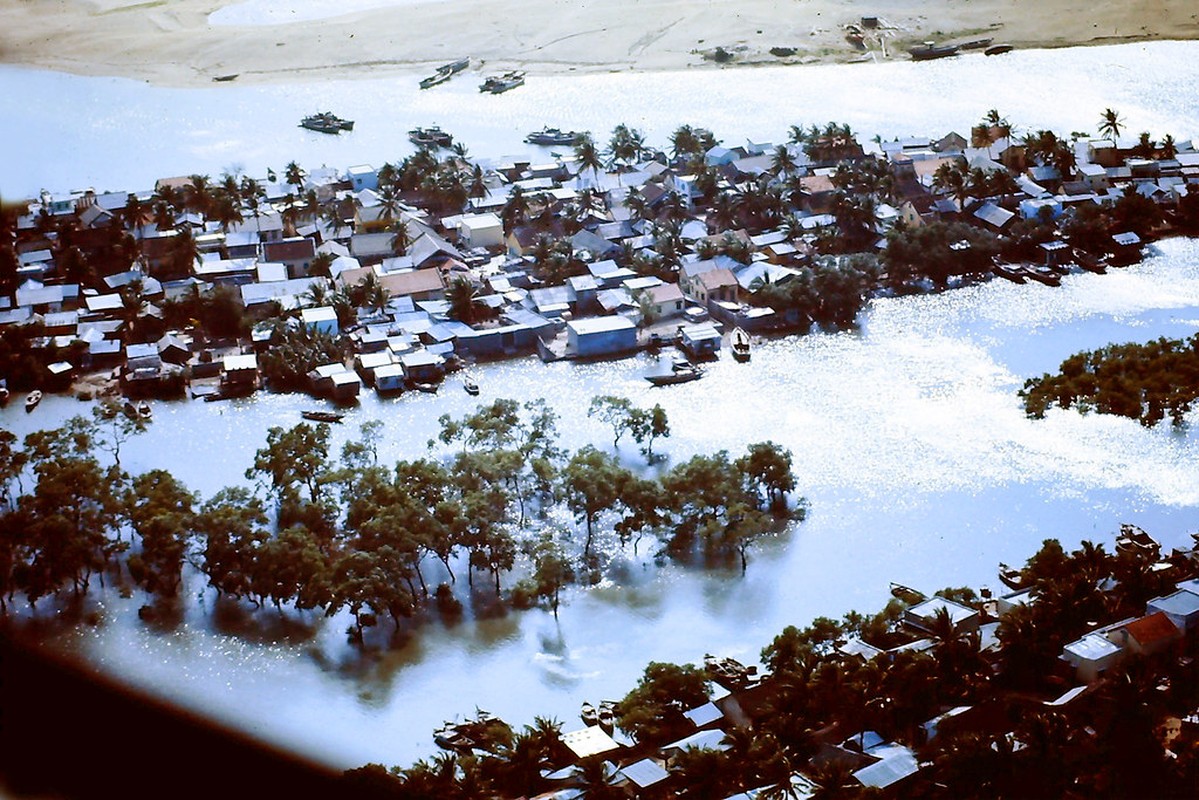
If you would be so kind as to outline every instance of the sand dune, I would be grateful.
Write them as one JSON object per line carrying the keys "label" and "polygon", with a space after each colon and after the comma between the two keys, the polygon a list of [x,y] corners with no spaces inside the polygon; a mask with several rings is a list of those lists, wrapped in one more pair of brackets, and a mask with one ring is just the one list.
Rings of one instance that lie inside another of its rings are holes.
{"label": "sand dune", "polygon": [[[239,82],[294,81],[300,76],[349,78],[375,75],[382,71],[424,72],[434,65],[469,54],[476,70],[526,69],[531,75],[570,72],[715,68],[717,47],[732,57],[725,68],[762,64],[829,62],[907,57],[906,47],[925,40],[949,41],[988,37],[1020,47],[1050,47],[1135,40],[1199,38],[1199,8],[1193,0],[784,0],[399,0],[387,8],[367,8],[341,16],[274,25],[210,25],[209,14],[231,4],[213,0],[0,0],[0,61],[84,74],[121,76],[174,86],[210,83],[213,77],[236,74]],[[859,24],[863,15],[877,16],[881,25],[856,46],[847,39],[845,25]],[[790,48],[794,53],[780,58],[771,48]]]}

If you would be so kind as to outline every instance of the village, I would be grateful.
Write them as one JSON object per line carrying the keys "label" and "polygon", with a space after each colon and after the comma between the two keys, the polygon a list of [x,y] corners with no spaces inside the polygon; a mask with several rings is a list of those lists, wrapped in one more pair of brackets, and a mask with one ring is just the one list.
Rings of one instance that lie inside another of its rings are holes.
{"label": "village", "polygon": [[1199,686],[1194,665],[1199,646],[1199,563],[1194,549],[1164,554],[1155,539],[1135,525],[1124,524],[1117,535],[1113,554],[1089,541],[1070,554],[1050,539],[1023,569],[1004,569],[1005,594],[948,588],[930,596],[893,584],[894,601],[873,618],[851,613],[842,621],[820,618],[804,629],[788,628],[762,651],[761,666],[706,654],[701,666],[650,663],[638,687],[620,701],[582,707],[583,726],[540,718],[519,733],[487,712],[443,726],[434,736],[446,755],[389,773],[375,764],[346,774],[353,787],[391,797],[458,796],[526,797],[541,800],[646,797],[764,798],[945,797],[1184,797],[1194,786],[1199,763]]}
{"label": "village", "polygon": [[677,344],[687,379],[703,374],[691,364],[718,356],[731,337],[847,327],[872,295],[933,290],[991,277],[1056,285],[1064,273],[1134,264],[1152,236],[1195,227],[1199,157],[1191,142],[1125,138],[1125,121],[1109,108],[1099,122],[1102,138],[1041,131],[1017,138],[999,112],[991,111],[969,134],[860,143],[848,126],[792,127],[788,142],[721,146],[709,131],[682,125],[671,137],[669,154],[647,146],[641,133],[619,124],[606,148],[579,132],[572,147],[546,148],[542,159],[470,160],[461,145],[428,145],[397,165],[302,169],[293,162],[280,174],[170,177],[140,191],[49,193],[5,209],[0,254],[0,376],[8,392],[73,391],[81,397],[118,392],[129,397],[238,397],[262,388],[305,391],[349,404],[362,392],[436,391],[447,372],[473,362],[538,353],[545,360],[609,358]]}

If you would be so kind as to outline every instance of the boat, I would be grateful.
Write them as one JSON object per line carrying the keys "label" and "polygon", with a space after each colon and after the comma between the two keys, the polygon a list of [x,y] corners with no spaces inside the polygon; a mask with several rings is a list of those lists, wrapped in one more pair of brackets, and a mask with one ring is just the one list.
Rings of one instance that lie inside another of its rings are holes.
{"label": "boat", "polygon": [[581,706],[580,717],[583,723],[588,726],[593,726],[598,724],[598,711],[593,705],[588,702],[584,701]]}
{"label": "boat", "polygon": [[524,84],[524,73],[513,71],[500,76],[495,76],[489,77],[480,85],[479,90],[483,92],[498,94],[508,91]]}
{"label": "boat", "polygon": [[447,721],[439,728],[434,731],[434,740],[441,747],[448,750],[466,751],[480,749],[492,752],[505,740],[510,740],[512,731],[510,726],[502,720],[484,711],[478,711],[475,718],[456,723]]}
{"label": "boat", "polygon": [[1103,259],[1097,257],[1086,251],[1079,248],[1073,248],[1073,255],[1076,262],[1082,269],[1098,274],[1106,274],[1106,269]]}
{"label": "boat", "polygon": [[1026,281],[1027,274],[1023,268],[1017,265],[1008,265],[997,263],[993,266],[993,272],[998,276],[1019,284],[1024,284]]}
{"label": "boat", "polygon": [[602,701],[597,714],[597,720],[599,727],[609,733],[613,730],[616,721],[615,708],[615,702],[611,701]]}
{"label": "boat", "polygon": [[25,410],[28,412],[32,411],[42,400],[43,394],[40,390],[35,389],[27,395],[25,402]]}
{"label": "boat", "polygon": [[693,366],[683,369],[674,369],[671,373],[645,376],[646,380],[655,386],[672,385],[696,380],[702,377],[702,372],[697,368]]}
{"label": "boat", "polygon": [[718,683],[731,691],[738,691],[746,688],[757,680],[757,666],[747,666],[730,657],[719,657],[705,653],[703,667],[710,679]]}
{"label": "boat", "polygon": [[148,420],[152,418],[152,409],[148,402],[144,400],[137,402],[136,409],[137,418],[144,420]]}
{"label": "boat", "polygon": [[1115,545],[1117,553],[1141,555],[1149,555],[1156,558],[1160,551],[1160,544],[1142,529],[1135,525],[1125,523],[1121,525],[1120,532]]}
{"label": "boat", "polygon": [[413,389],[427,393],[436,393],[438,390],[438,383],[414,381],[410,383]]}
{"label": "boat", "polygon": [[463,382],[464,390],[470,395],[475,396],[479,394],[480,390],[478,384],[471,375],[467,374],[463,376]]}
{"label": "boat", "polygon": [[334,423],[341,422],[345,415],[344,413],[324,410],[305,410],[300,413],[303,418],[308,420],[326,423]]}
{"label": "boat", "polygon": [[691,370],[695,369],[694,365],[687,359],[683,358],[684,359],[676,359],[672,361],[672,371],[677,372]]}
{"label": "boat", "polygon": [[126,400],[123,404],[122,409],[124,414],[131,419],[136,419],[138,415],[136,405],[130,400]]}
{"label": "boat", "polygon": [[355,123],[351,120],[343,119],[329,112],[321,112],[305,117],[301,120],[300,127],[319,132],[333,134],[338,134],[342,131],[351,131]]}
{"label": "boat", "polygon": [[421,89],[427,89],[449,80],[453,75],[465,69],[469,64],[470,58],[466,57],[439,67],[435,70],[434,74],[423,79],[419,83]]}
{"label": "boat", "polygon": [[734,359],[740,362],[747,362],[750,358],[750,337],[743,329],[737,327],[733,329],[730,338],[730,345]]}
{"label": "boat", "polygon": [[1026,588],[1027,582],[1022,570],[1016,569],[1011,567],[1001,562],[998,566],[998,576],[1001,582],[1002,582],[1011,589],[1017,591]]}
{"label": "boat", "polygon": [[898,599],[911,604],[922,602],[926,596],[922,593],[909,587],[892,582],[890,585],[890,589],[892,596]]}
{"label": "boat", "polygon": [[236,74],[231,74],[219,76],[214,76],[212,81],[219,82],[229,82],[234,80],[240,75],[235,73]]}
{"label": "boat", "polygon": [[444,147],[448,147],[452,146],[453,140],[452,135],[436,126],[432,126],[428,128],[414,128],[408,132],[408,137],[411,142],[419,146]]}
{"label": "boat", "polygon": [[975,50],[989,48],[992,44],[994,38],[980,38],[960,43],[956,46],[961,50]]}
{"label": "boat", "polygon": [[927,41],[922,45],[908,49],[912,59],[917,61],[937,59],[956,55],[959,51],[960,47],[956,45],[938,45],[931,41]]}
{"label": "boat", "polygon": [[584,134],[573,131],[563,131],[557,128],[545,127],[540,131],[532,132],[525,137],[525,143],[537,145],[574,145]]}
{"label": "boat", "polygon": [[986,56],[993,56],[1007,53],[1013,50],[1013,45],[1002,43],[1000,44],[995,44],[988,47],[983,51]]}
{"label": "boat", "polygon": [[1061,282],[1060,277],[1056,272],[1049,267],[1042,265],[1038,266],[1032,265],[1028,265],[1024,267],[1024,273],[1031,278],[1046,285],[1053,286],[1060,286]]}

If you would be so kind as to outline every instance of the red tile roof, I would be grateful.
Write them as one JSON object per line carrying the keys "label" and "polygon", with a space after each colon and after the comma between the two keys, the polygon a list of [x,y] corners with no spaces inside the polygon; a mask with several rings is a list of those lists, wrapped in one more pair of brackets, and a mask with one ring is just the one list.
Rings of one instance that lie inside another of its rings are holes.
{"label": "red tile roof", "polygon": [[1180,635],[1180,631],[1163,612],[1158,612],[1133,621],[1124,626],[1124,630],[1142,646],[1154,644],[1176,638]]}

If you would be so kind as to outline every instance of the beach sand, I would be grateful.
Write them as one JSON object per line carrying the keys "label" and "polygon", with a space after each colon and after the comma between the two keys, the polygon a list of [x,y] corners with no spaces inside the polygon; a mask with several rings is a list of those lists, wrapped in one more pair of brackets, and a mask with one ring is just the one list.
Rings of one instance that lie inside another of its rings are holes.
{"label": "beach sand", "polygon": [[[473,70],[490,73],[519,67],[531,75],[721,67],[713,57],[719,47],[733,57],[724,68],[762,64],[837,62],[908,58],[906,48],[926,40],[959,41],[987,37],[1019,47],[1055,47],[1142,40],[1199,38],[1199,7],[1194,0],[470,0],[395,0],[395,5],[331,18],[276,25],[232,26],[210,25],[208,15],[230,3],[211,0],[0,0],[0,62],[92,75],[121,76],[169,86],[209,85],[215,77],[236,75],[238,83],[369,77],[385,73],[426,73],[439,64],[470,55]],[[877,17],[880,25],[856,45],[847,39],[845,25],[861,23],[863,15]],[[771,48],[793,48],[795,54],[779,57]]]}

